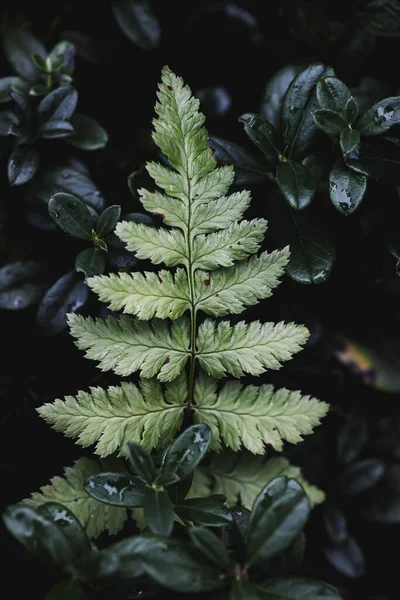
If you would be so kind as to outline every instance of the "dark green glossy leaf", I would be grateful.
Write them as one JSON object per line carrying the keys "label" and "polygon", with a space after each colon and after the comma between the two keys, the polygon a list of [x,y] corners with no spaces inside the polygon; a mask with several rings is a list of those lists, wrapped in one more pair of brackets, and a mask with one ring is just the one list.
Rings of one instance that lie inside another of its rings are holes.
{"label": "dark green glossy leaf", "polygon": [[380,101],[370,108],[360,119],[356,127],[363,136],[375,135],[379,135],[386,132],[394,125],[400,123],[400,97],[391,97]]}
{"label": "dark green glossy leaf", "polygon": [[347,419],[339,430],[337,440],[337,457],[338,461],[344,464],[352,461],[358,458],[359,455],[368,441],[368,424],[366,418],[362,416],[356,416],[354,415]]}
{"label": "dark green glossy leaf", "polygon": [[75,112],[70,119],[75,132],[66,142],[71,145],[84,150],[95,150],[103,148],[108,144],[108,135],[106,131],[94,118]]}
{"label": "dark green glossy leaf", "polygon": [[354,213],[359,206],[365,194],[367,186],[367,178],[363,175],[357,173],[348,168],[340,156],[336,161],[331,170],[329,177],[329,191],[331,202],[341,213],[346,215]]}
{"label": "dark green glossy leaf", "polygon": [[37,512],[45,518],[53,522],[61,531],[76,555],[78,557],[91,550],[91,544],[82,526],[73,513],[66,507],[54,502],[48,502],[38,507]]}
{"label": "dark green glossy leaf", "polygon": [[252,113],[245,113],[240,116],[238,120],[244,124],[244,131],[252,142],[267,156],[279,156],[283,150],[282,147],[282,142],[279,134],[273,125],[258,114]]}
{"label": "dark green glossy leaf", "polygon": [[371,0],[363,7],[360,16],[361,23],[367,30],[376,35],[389,36],[400,36],[400,5],[398,0]]}
{"label": "dark green glossy leaf", "polygon": [[185,501],[181,504],[175,507],[175,512],[182,518],[187,521],[190,521],[199,525],[209,526],[216,526],[221,527],[226,525],[232,521],[232,516],[228,508],[222,503],[209,498],[192,498]]}
{"label": "dark green glossy leaf", "polygon": [[67,580],[59,581],[46,595],[44,600],[71,600],[73,597],[73,600],[85,600],[86,596],[84,590],[83,590],[79,581],[70,579],[71,580]]}
{"label": "dark green glossy leaf", "polygon": [[175,473],[161,473],[157,478],[157,485],[164,488],[172,486],[177,484],[180,480],[179,476]]}
{"label": "dark green glossy leaf", "polygon": [[3,37],[3,45],[6,56],[18,75],[29,82],[33,82],[38,78],[40,71],[34,63],[32,57],[35,53],[44,57],[47,55],[45,49],[41,43],[28,29],[20,27],[9,27],[4,28]]}
{"label": "dark green glossy leaf", "polygon": [[376,458],[370,458],[349,463],[341,473],[338,479],[336,488],[339,493],[343,495],[355,495],[360,494],[372,488],[381,480],[384,475],[386,467],[384,462]]}
{"label": "dark green glossy leaf", "polygon": [[193,425],[186,429],[168,448],[165,455],[161,469],[162,473],[172,473],[177,475],[181,479],[185,477],[194,470],[207,452],[211,439],[211,431],[208,425],[201,424],[199,425]]}
{"label": "dark green glossy leaf", "polygon": [[233,165],[235,168],[235,184],[242,185],[247,181],[253,177],[256,182],[265,181],[266,174],[268,170],[268,165],[262,158],[250,152],[246,149],[235,143],[215,136],[209,136],[208,144],[212,151],[215,158],[220,164]]}
{"label": "dark green glossy leaf", "polygon": [[282,134],[284,143],[289,149],[288,157],[299,160],[305,156],[319,131],[313,119],[312,115],[319,107],[316,95],[316,84],[321,78],[334,74],[332,69],[321,64],[313,64],[300,72],[291,83],[287,91],[283,100],[282,111]]}
{"label": "dark green glossy leaf", "polygon": [[355,579],[362,577],[365,572],[365,561],[363,552],[358,543],[352,536],[348,535],[345,541],[341,544],[332,544],[325,547],[323,549],[325,556],[328,561],[336,570],[350,578]]}
{"label": "dark green glossy leaf", "polygon": [[152,483],[156,479],[157,473],[152,458],[145,448],[141,445],[135,442],[128,442],[128,456],[137,475],[148,483]]}
{"label": "dark green glossy leaf", "polygon": [[222,570],[229,571],[233,570],[233,564],[222,541],[212,532],[203,527],[192,527],[188,529],[189,536],[194,546],[210,561],[212,565]]}
{"label": "dark green glossy leaf", "polygon": [[67,328],[67,314],[77,312],[86,302],[89,296],[89,289],[87,285],[79,280],[75,272],[71,271],[60,278],[49,288],[43,297],[38,307],[36,318],[37,325],[41,334],[46,336],[55,335]]}
{"label": "dark green glossy leaf", "polygon": [[105,269],[105,251],[99,248],[89,248],[80,252],[77,256],[75,260],[75,270],[84,274],[86,279],[93,276],[103,274]]}
{"label": "dark green glossy leaf", "polygon": [[148,487],[137,477],[126,475],[119,473],[102,473],[88,478],[84,486],[87,493],[92,497],[101,502],[115,506],[131,508],[136,507],[142,507],[154,492]]}
{"label": "dark green glossy leaf", "polygon": [[6,265],[0,269],[0,291],[9,288],[33,278],[40,274],[44,270],[45,264],[38,261],[19,261]]}
{"label": "dark green glossy leaf", "polygon": [[264,487],[254,502],[249,524],[247,539],[247,548],[248,564],[252,566],[257,565],[283,551],[292,543],[305,524],[310,514],[310,508],[308,500],[303,488],[296,480],[282,476],[274,479]]}
{"label": "dark green glossy leaf", "polygon": [[354,97],[351,96],[348,100],[346,104],[345,112],[344,116],[348,123],[353,124],[357,117],[359,112],[359,107]]}
{"label": "dark green glossy leaf", "polygon": [[23,310],[39,301],[45,291],[45,287],[43,284],[32,282],[24,282],[26,283],[21,283],[12,288],[4,290],[0,292],[0,309],[9,310]]}
{"label": "dark green glossy leaf", "polygon": [[312,175],[306,166],[300,163],[285,161],[287,162],[280,162],[277,168],[277,181],[284,197],[291,207],[297,210],[303,209],[309,205],[313,198],[316,190],[316,185]]}
{"label": "dark green glossy leaf", "polygon": [[76,89],[71,86],[62,86],[47,94],[40,103],[37,110],[41,122],[53,120],[69,120],[74,112],[78,101],[78,95]]}
{"label": "dark green glossy leaf", "polygon": [[144,506],[144,515],[148,526],[151,531],[156,534],[165,536],[169,536],[172,532],[174,519],[174,512],[171,500],[167,492],[168,491],[155,491],[146,498]]}
{"label": "dark green glossy leaf", "polygon": [[353,151],[357,147],[360,142],[360,135],[358,131],[359,130],[351,129],[348,127],[346,127],[340,131],[340,144],[343,154],[345,155]]}
{"label": "dark green glossy leaf", "polygon": [[75,196],[63,192],[53,195],[48,204],[48,208],[50,216],[63,231],[74,237],[81,239],[88,240],[92,240],[92,231],[95,224],[93,218],[84,202]]}
{"label": "dark green glossy leaf", "polygon": [[299,283],[308,284],[316,284],[321,283],[329,277],[332,269],[335,257],[335,249],[327,233],[320,222],[314,222],[310,215],[292,209],[281,199],[272,199],[270,205],[271,213],[271,233],[280,246],[290,245],[291,254],[289,262],[286,268],[286,273],[293,279]]}
{"label": "dark green glossy leaf", "polygon": [[339,134],[343,128],[347,127],[347,124],[344,118],[339,114],[329,109],[321,109],[313,112],[313,117],[314,121],[319,128],[329,135],[335,136]]}
{"label": "dark green glossy leaf", "polygon": [[346,113],[346,107],[348,102],[351,98],[351,93],[345,84],[340,80],[332,76],[330,77],[326,77],[320,80],[317,85],[316,92],[319,105],[322,109],[327,109],[344,116]]}
{"label": "dark green glossy leaf", "polygon": [[168,492],[173,503],[175,505],[181,504],[184,499],[187,495],[192,485],[194,472],[191,472],[184,478],[180,480],[175,484],[168,487]]}
{"label": "dark green glossy leaf", "polygon": [[375,138],[361,138],[360,143],[355,150],[344,157],[347,165],[355,171],[371,178],[387,184],[400,185],[400,146],[385,138],[381,137]]}
{"label": "dark green glossy leaf", "polygon": [[112,0],[111,7],[115,18],[119,26],[125,35],[133,42],[144,50],[152,50],[158,47],[160,42],[161,32],[159,23],[152,11],[150,3],[146,0]]}
{"label": "dark green glossy leaf", "polygon": [[99,579],[103,581],[109,578],[128,579],[128,580],[143,576],[144,571],[140,557],[140,552],[147,549],[148,542],[148,538],[137,535],[133,537],[128,537],[120,541],[108,546],[102,550],[88,554],[81,559],[79,567],[80,573],[87,578],[93,580]]}
{"label": "dark green glossy leaf", "polygon": [[0,103],[5,103],[10,101],[10,92],[16,89],[20,90],[22,92],[27,93],[28,89],[28,84],[20,78],[15,76],[10,76],[6,77],[0,78]]}
{"label": "dark green glossy leaf", "polygon": [[301,67],[293,65],[287,65],[278,71],[266,84],[263,97],[260,108],[260,114],[278,129],[280,128],[282,102],[285,94],[290,84],[301,69]]}
{"label": "dark green glossy leaf", "polygon": [[335,588],[323,582],[293,577],[289,578],[282,578],[270,579],[260,587],[267,595],[259,597],[267,600],[341,600],[341,597]]}
{"label": "dark green glossy leaf", "polygon": [[70,136],[74,133],[74,129],[70,122],[62,120],[53,120],[42,123],[39,127],[38,134],[39,138],[48,139],[61,138],[65,137]]}
{"label": "dark green glossy leaf", "polygon": [[344,543],[348,536],[347,527],[347,521],[344,512],[338,507],[332,504],[325,502],[322,507],[322,513],[326,531],[331,541],[335,544],[340,544]]}
{"label": "dark green glossy leaf", "polygon": [[22,145],[16,147],[11,154],[8,161],[7,172],[10,185],[21,185],[26,183],[34,177],[39,167],[40,160],[38,152],[33,146],[27,145]]}
{"label": "dark green glossy leaf", "polygon": [[107,208],[100,216],[96,225],[96,232],[98,236],[102,238],[107,235],[113,231],[121,215],[121,206],[117,205],[113,205]]}

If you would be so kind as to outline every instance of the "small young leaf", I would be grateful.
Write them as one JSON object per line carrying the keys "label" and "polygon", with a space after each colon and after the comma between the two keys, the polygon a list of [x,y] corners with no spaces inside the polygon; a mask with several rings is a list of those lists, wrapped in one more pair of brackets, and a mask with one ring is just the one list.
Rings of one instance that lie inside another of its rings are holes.
{"label": "small young leaf", "polygon": [[282,142],[279,135],[274,126],[258,114],[250,113],[245,113],[240,116],[238,120],[244,124],[244,130],[252,142],[267,156],[279,156],[283,150],[282,146]]}
{"label": "small young leaf", "polygon": [[360,134],[357,130],[346,127],[341,130],[340,135],[340,144],[343,154],[345,155],[353,151],[358,145],[360,141]]}
{"label": "small young leaf", "polygon": [[50,72],[45,58],[44,58],[39,54],[32,54],[32,59],[36,66],[41,70],[45,72]]}
{"label": "small young leaf", "polygon": [[360,119],[357,125],[357,128],[361,134],[365,136],[382,134],[388,130],[394,125],[400,123],[400,97],[389,97],[377,103],[368,110]]}
{"label": "small young leaf", "polygon": [[352,416],[346,420],[338,432],[337,441],[337,458],[339,462],[345,464],[357,459],[360,453],[368,441],[368,423],[365,417],[361,416]]}
{"label": "small young leaf", "polygon": [[248,564],[254,566],[283,551],[292,543],[305,524],[310,514],[310,508],[308,500],[303,488],[296,480],[285,477],[277,477],[266,485],[257,497],[254,503],[250,519],[247,540]]}
{"label": "small young leaf", "polygon": [[71,86],[63,86],[54,90],[47,95],[43,99],[40,103],[37,110],[41,122],[56,120],[69,120],[74,112],[78,101],[78,95],[76,90]]}
{"label": "small young leaf", "polygon": [[159,46],[161,34],[160,26],[158,21],[152,12],[150,3],[146,0],[112,0],[111,7],[115,18],[120,28],[126,36],[143,50],[153,50]]}
{"label": "small young leaf", "polygon": [[74,129],[74,134],[66,140],[69,145],[85,150],[97,150],[105,147],[108,142],[108,135],[106,131],[94,118],[75,112],[70,119],[71,124]]}
{"label": "small young leaf", "polygon": [[316,89],[316,92],[319,105],[322,109],[327,109],[343,116],[346,114],[346,110],[347,104],[352,97],[350,92],[346,85],[340,80],[332,76],[319,79]]}
{"label": "small young leaf", "polygon": [[51,120],[41,124],[38,129],[38,136],[43,139],[50,139],[61,138],[65,137],[70,136],[74,133],[74,129],[70,122],[63,120]]}
{"label": "small young leaf", "polygon": [[336,161],[331,170],[329,177],[329,191],[332,204],[342,213],[346,215],[351,214],[358,208],[365,194],[367,186],[367,178],[363,175],[356,173],[347,167],[342,158],[340,156]]}
{"label": "small young leaf", "polygon": [[28,29],[20,27],[11,27],[9,26],[4,28],[3,37],[3,45],[6,56],[18,75],[29,82],[33,83],[40,76],[40,71],[34,63],[32,57],[35,53],[45,58],[46,54],[45,49],[41,43]]}
{"label": "small young leaf", "polygon": [[345,541],[341,544],[331,544],[323,548],[325,556],[329,562],[336,570],[350,578],[355,579],[362,577],[365,571],[365,560],[363,552],[358,543],[352,536],[348,535]]}
{"label": "small young leaf", "polygon": [[277,168],[277,181],[284,197],[290,206],[297,210],[305,209],[311,202],[314,196],[316,189],[316,185],[312,175],[306,166],[301,163],[285,161],[287,162],[280,162]]}
{"label": "small young leaf", "polygon": [[232,571],[234,566],[226,550],[225,546],[219,538],[212,532],[202,527],[191,527],[188,531],[191,540],[194,546],[210,561],[213,566],[226,571]]}
{"label": "small young leaf", "polygon": [[94,224],[93,219],[87,207],[82,200],[70,194],[60,192],[52,196],[48,204],[48,208],[50,216],[63,231],[72,236],[81,239],[88,240],[92,240],[92,231]]}
{"label": "small young leaf", "polygon": [[148,487],[137,477],[126,475],[119,473],[103,473],[90,476],[86,481],[84,487],[85,491],[92,497],[99,501],[109,505],[130,508],[139,507],[143,507],[148,500],[149,496],[153,493],[152,489]]}
{"label": "small young leaf", "polygon": [[153,461],[150,455],[142,445],[135,442],[128,442],[128,456],[137,475],[142,479],[148,483],[152,483],[155,479],[157,474]]}
{"label": "small young leaf", "polygon": [[181,480],[194,470],[207,452],[211,439],[211,431],[208,425],[193,425],[185,430],[167,449],[162,465],[162,473],[176,474]]}
{"label": "small young leaf", "polygon": [[39,304],[36,319],[37,325],[41,334],[46,336],[58,334],[67,327],[67,313],[77,312],[81,307],[85,305],[89,295],[89,289],[83,282],[78,280],[75,272],[71,271],[57,280],[47,291]]}
{"label": "small young leaf", "polygon": [[226,525],[232,521],[232,516],[228,508],[221,503],[216,501],[211,498],[192,498],[185,501],[181,504],[175,507],[175,512],[182,518],[202,526],[212,527],[214,526],[221,527]]}
{"label": "small young leaf", "polygon": [[347,126],[345,119],[339,114],[332,110],[326,109],[321,109],[313,112],[313,117],[314,121],[319,128],[329,135],[335,136],[339,134],[343,128]]}
{"label": "small young leaf", "polygon": [[351,496],[360,494],[372,488],[381,480],[385,473],[386,466],[384,462],[376,458],[370,458],[349,463],[344,469],[340,475],[337,482],[337,491],[342,495]]}
{"label": "small young leaf", "polygon": [[80,252],[77,256],[75,262],[75,270],[78,272],[83,272],[86,279],[95,276],[100,275],[104,272],[105,268],[105,251],[99,248],[89,248]]}
{"label": "small young leaf", "polygon": [[112,232],[120,218],[121,214],[121,206],[117,205],[112,205],[107,208],[100,216],[96,225],[96,233],[98,237],[102,238]]}
{"label": "small young leaf", "polygon": [[147,496],[144,505],[144,515],[148,526],[151,532],[158,535],[168,536],[172,533],[174,518],[174,512],[171,500],[167,492],[165,491],[154,491]]}
{"label": "small young leaf", "polygon": [[27,145],[20,145],[13,150],[9,158],[7,170],[8,178],[10,185],[22,185],[32,179],[36,173],[39,167],[40,160],[38,152],[33,146]]}

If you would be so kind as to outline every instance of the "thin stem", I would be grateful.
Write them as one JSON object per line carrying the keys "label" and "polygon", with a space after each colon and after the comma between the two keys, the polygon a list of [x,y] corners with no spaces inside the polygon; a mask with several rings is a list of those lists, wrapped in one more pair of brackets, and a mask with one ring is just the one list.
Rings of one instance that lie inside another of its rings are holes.
{"label": "thin stem", "polygon": [[192,261],[192,246],[191,223],[192,214],[191,205],[191,188],[190,181],[188,178],[188,197],[189,201],[188,216],[188,231],[187,235],[188,255],[188,260],[187,271],[189,283],[190,301],[190,361],[189,368],[188,391],[188,397],[187,412],[189,412],[193,403],[195,372],[195,355],[196,333],[196,313],[194,287],[194,273]]}

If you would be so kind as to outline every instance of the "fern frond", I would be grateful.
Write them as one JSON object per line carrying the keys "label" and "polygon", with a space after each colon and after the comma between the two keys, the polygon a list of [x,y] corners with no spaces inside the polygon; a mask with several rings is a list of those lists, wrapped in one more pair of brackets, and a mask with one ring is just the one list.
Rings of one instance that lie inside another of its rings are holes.
{"label": "fern frond", "polygon": [[87,351],[85,356],[91,359],[99,361],[99,367],[104,371],[112,369],[119,375],[126,376],[139,370],[143,378],[149,378],[157,376],[160,381],[171,381],[181,372],[187,361],[189,354],[189,321],[184,318],[173,321],[170,329],[165,322],[156,320],[151,323],[135,320],[127,316],[123,316],[119,318],[111,317],[104,319],[85,318],[79,315],[71,313],[68,317],[71,333],[76,339],[77,348]]}
{"label": "fern frond", "polygon": [[303,477],[299,468],[290,464],[288,460],[283,457],[277,457],[269,458],[244,452],[239,455],[227,450],[214,456],[209,466],[200,468],[195,471],[192,487],[187,497],[194,497],[199,496],[206,497],[212,494],[220,493],[227,496],[227,504],[236,504],[240,498],[240,503],[250,510],[255,499],[263,487],[274,478],[283,475],[297,480],[304,488],[311,505],[314,506],[323,502],[325,498],[324,492],[315,486],[308,483]]}
{"label": "fern frond", "polygon": [[277,250],[270,253],[264,252],[258,257],[254,256],[232,267],[216,270],[211,272],[197,271],[195,275],[195,301],[197,309],[213,316],[224,316],[230,313],[239,314],[248,306],[257,304],[260,300],[272,296],[272,289],[280,283],[279,278],[283,273],[290,256],[289,248],[285,247],[282,251]]}
{"label": "fern frond", "polygon": [[96,538],[105,530],[112,535],[118,533],[122,528],[127,515],[126,509],[109,505],[99,502],[87,494],[84,488],[84,483],[88,477],[109,470],[124,472],[124,464],[118,460],[118,468],[115,461],[112,462],[112,468],[107,468],[109,462],[92,460],[87,458],[81,458],[76,461],[73,466],[64,469],[64,477],[57,476],[52,478],[49,484],[40,488],[40,492],[34,492],[30,497],[22,502],[35,508],[47,502],[56,502],[68,508],[80,522],[89,537]]}
{"label": "fern frond", "polygon": [[126,442],[133,441],[140,443],[149,450],[157,446],[161,439],[164,444],[170,442],[182,423],[187,395],[186,377],[183,372],[175,381],[169,384],[164,398],[160,384],[155,380],[140,382],[140,389],[132,383],[123,382],[119,387],[110,387],[106,390],[99,387],[91,387],[89,392],[80,391],[77,396],[66,396],[64,400],[57,399],[52,403],[46,403],[37,409],[42,418],[56,430],[63,432],[67,437],[76,438],[79,445],[86,447],[96,443],[95,452],[103,458],[121,449],[120,454],[125,454]]}
{"label": "fern frond", "polygon": [[193,208],[193,221],[195,224],[192,230],[192,235],[203,234],[213,232],[219,229],[224,229],[240,219],[245,211],[249,206],[251,197],[249,191],[245,190],[227,196],[223,196],[207,203],[201,202],[195,202]]}
{"label": "fern frond", "polygon": [[188,265],[188,249],[183,235],[178,229],[168,230],[164,228],[160,229],[150,227],[141,223],[129,222],[123,221],[116,224],[115,232],[122,241],[125,242],[128,250],[136,253],[137,258],[142,259],[150,259],[153,264],[160,264],[162,261],[166,266]]}
{"label": "fern frond", "polygon": [[276,324],[268,322],[262,324],[258,321],[247,324],[242,321],[233,326],[226,322],[222,322],[217,326],[211,319],[206,319],[199,327],[197,339],[197,356],[200,365],[209,375],[220,378],[229,373],[236,377],[240,377],[247,373],[254,375],[259,375],[269,369],[279,369],[282,362],[289,360],[293,354],[299,351],[308,338],[309,332],[306,327],[290,323],[286,324],[282,322]]}
{"label": "fern frond", "polygon": [[170,226],[177,227],[186,232],[189,225],[189,212],[187,204],[181,200],[172,197],[168,197],[157,191],[151,192],[141,187],[138,191],[141,202],[145,209],[152,214],[161,216],[165,224]]}
{"label": "fern frond", "polygon": [[320,419],[327,413],[329,405],[309,396],[302,396],[299,391],[291,391],[284,388],[274,391],[273,385],[251,386],[243,387],[238,381],[228,381],[217,394],[217,380],[200,373],[197,379],[195,389],[194,422],[208,424],[212,432],[212,449],[219,451],[223,444],[238,452],[242,446],[255,454],[264,454],[265,444],[269,444],[276,450],[282,450],[284,440],[295,444],[301,441],[303,435],[312,433],[314,427],[320,424]]}
{"label": "fern frond", "polygon": [[126,314],[136,315],[139,319],[148,320],[155,317],[163,319],[167,318],[175,319],[181,316],[190,306],[190,293],[187,275],[184,269],[178,268],[174,276],[170,271],[162,270],[157,273],[149,272],[142,273],[138,272],[103,275],[92,277],[87,280],[89,287],[98,295],[100,300],[109,304],[111,310],[123,310]]}

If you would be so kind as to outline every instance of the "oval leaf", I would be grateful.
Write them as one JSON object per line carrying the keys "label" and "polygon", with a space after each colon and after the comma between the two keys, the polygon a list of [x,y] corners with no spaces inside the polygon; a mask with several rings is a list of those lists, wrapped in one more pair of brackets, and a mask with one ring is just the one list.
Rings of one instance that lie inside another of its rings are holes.
{"label": "oval leaf", "polygon": [[201,424],[199,425],[194,425],[186,429],[168,448],[165,455],[161,469],[162,473],[176,474],[181,480],[194,470],[207,452],[211,439],[211,431],[208,425]]}
{"label": "oval leaf", "polygon": [[282,142],[279,135],[274,126],[258,114],[250,113],[245,113],[240,116],[238,120],[244,124],[244,131],[252,142],[267,156],[279,156],[282,151]]}
{"label": "oval leaf", "polygon": [[353,462],[346,466],[337,481],[337,490],[342,495],[355,495],[360,494],[372,488],[381,480],[384,475],[386,466],[384,462],[375,458],[370,458]]}
{"label": "oval leaf", "polygon": [[361,138],[360,143],[355,150],[344,157],[346,164],[353,170],[369,177],[373,179],[387,184],[400,185],[400,145],[382,137],[377,138]]}
{"label": "oval leaf", "polygon": [[284,197],[290,206],[297,210],[303,209],[310,204],[314,196],[316,189],[316,185],[313,176],[306,166],[300,163],[285,161],[287,162],[280,162],[277,169],[277,181]]}
{"label": "oval leaf", "polygon": [[100,216],[97,223],[96,228],[96,232],[99,237],[102,237],[112,232],[121,216],[121,207],[118,205],[112,205],[105,210]]}
{"label": "oval leaf", "polygon": [[347,538],[347,523],[345,515],[341,509],[329,503],[325,503],[322,507],[322,511],[325,528],[331,541],[337,544],[343,543]]}
{"label": "oval leaf", "polygon": [[92,230],[94,227],[94,220],[83,201],[73,195],[65,193],[57,193],[49,199],[48,208],[50,216],[63,231],[74,237],[81,239],[88,240],[92,240]]}
{"label": "oval leaf", "polygon": [[221,527],[226,525],[232,521],[232,516],[228,508],[223,503],[215,501],[211,498],[192,498],[185,501],[180,505],[176,506],[175,510],[180,517],[188,521],[190,521],[199,525],[210,526],[217,526]]}
{"label": "oval leaf", "polygon": [[360,135],[358,131],[359,130],[351,129],[347,127],[340,132],[340,144],[343,154],[345,155],[353,151],[357,147],[360,142]]}
{"label": "oval leaf", "polygon": [[89,248],[79,253],[75,261],[75,270],[78,272],[83,272],[86,279],[93,276],[103,274],[105,269],[105,252],[98,248]]}
{"label": "oval leaf", "polygon": [[316,92],[319,105],[322,109],[327,109],[344,116],[346,112],[346,107],[348,102],[352,97],[350,92],[346,85],[340,80],[332,76],[330,77],[325,77],[320,80],[317,85]]}
{"label": "oval leaf", "polygon": [[76,89],[71,86],[61,86],[46,95],[40,103],[37,110],[41,122],[44,122],[52,120],[69,120],[76,108],[78,96]]}
{"label": "oval leaf", "polygon": [[362,116],[357,125],[357,128],[362,135],[379,135],[389,130],[394,125],[400,123],[400,97],[389,97],[377,103],[373,106]]}
{"label": "oval leaf", "polygon": [[69,272],[60,278],[51,286],[43,297],[39,305],[36,317],[37,326],[41,334],[46,335],[55,335],[64,330],[67,326],[67,314],[77,312],[86,302],[89,296],[89,289],[87,285],[77,279],[77,275],[73,272]]}
{"label": "oval leaf", "polygon": [[268,170],[268,165],[262,158],[255,155],[239,145],[233,142],[214,136],[209,136],[208,145],[212,150],[214,158],[222,165],[233,165],[235,168],[235,181],[236,185],[243,185],[249,183],[265,182],[266,174]]}
{"label": "oval leaf", "polygon": [[38,136],[43,139],[52,139],[65,137],[70,136],[74,133],[74,129],[72,125],[68,121],[60,120],[53,120],[40,124],[38,131]]}
{"label": "oval leaf", "polygon": [[148,483],[152,483],[155,479],[157,474],[152,458],[143,446],[135,442],[128,442],[128,456],[137,475],[142,479]]}
{"label": "oval leaf", "polygon": [[191,541],[198,551],[199,551],[216,567],[229,571],[233,568],[233,564],[222,541],[212,532],[202,527],[190,527],[188,530]]}
{"label": "oval leaf", "polygon": [[331,170],[329,177],[329,191],[331,202],[341,213],[346,215],[354,213],[359,206],[365,194],[367,186],[367,178],[363,175],[356,173],[347,167],[343,160],[339,157],[336,161]]}
{"label": "oval leaf", "polygon": [[105,129],[94,118],[75,112],[70,119],[75,133],[67,140],[67,143],[83,150],[95,150],[103,148],[108,144],[108,135]]}
{"label": "oval leaf", "polygon": [[306,493],[300,484],[295,480],[282,476],[274,479],[264,487],[254,502],[249,524],[247,539],[247,563],[252,566],[259,564],[285,550],[294,540],[304,526],[310,514],[310,508]]}
{"label": "oval leaf", "polygon": [[112,0],[111,7],[115,18],[119,26],[125,35],[133,42],[144,50],[152,50],[158,47],[160,42],[161,32],[158,20],[153,14],[148,0]]}
{"label": "oval leaf", "polygon": [[337,545],[332,544],[323,548],[324,553],[328,561],[336,570],[350,578],[356,579],[362,577],[365,571],[365,561],[363,553],[359,545],[352,536],[348,536],[346,540],[343,544]]}
{"label": "oval leaf", "polygon": [[337,458],[340,463],[348,463],[358,458],[359,454],[365,446],[368,440],[368,424],[366,418],[361,416],[352,416],[345,421],[339,431],[337,441]]}
{"label": "oval leaf", "polygon": [[165,491],[155,491],[147,496],[144,506],[144,515],[149,528],[152,533],[165,536],[169,536],[172,532],[174,519],[174,512],[171,500],[167,492]]}
{"label": "oval leaf", "polygon": [[87,493],[92,497],[99,501],[110,505],[130,508],[137,507],[143,507],[153,493],[153,491],[148,487],[137,477],[116,473],[102,473],[89,477],[86,481],[84,487]]}
{"label": "oval leaf", "polygon": [[319,128],[329,135],[335,136],[339,134],[343,128],[347,126],[345,119],[339,114],[332,110],[326,109],[321,109],[313,112],[313,117],[314,121]]}
{"label": "oval leaf", "polygon": [[77,557],[78,557],[91,550],[91,544],[81,524],[72,512],[66,507],[60,504],[53,502],[47,502],[37,508],[37,512],[54,523],[61,531],[63,535],[67,540]]}
{"label": "oval leaf", "polygon": [[39,167],[40,158],[36,149],[29,145],[22,145],[16,147],[12,152],[9,158],[7,170],[8,178],[10,185],[21,185],[32,179],[36,173]]}
{"label": "oval leaf", "polygon": [[268,120],[275,128],[279,129],[280,127],[282,102],[285,94],[290,84],[301,69],[299,66],[291,65],[287,65],[276,73],[266,84],[263,97],[260,108],[260,112],[261,116]]}

